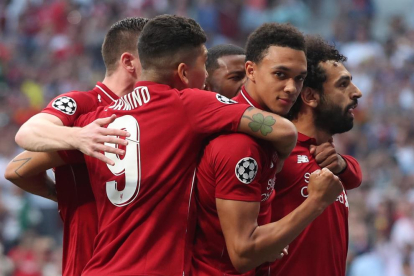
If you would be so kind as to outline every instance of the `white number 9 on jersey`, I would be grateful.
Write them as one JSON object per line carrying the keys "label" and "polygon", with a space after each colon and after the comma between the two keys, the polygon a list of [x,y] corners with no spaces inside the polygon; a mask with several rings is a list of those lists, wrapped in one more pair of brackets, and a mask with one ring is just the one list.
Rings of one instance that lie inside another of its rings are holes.
{"label": "white number 9 on jersey", "polygon": [[[109,200],[116,206],[121,207],[130,204],[137,196],[139,192],[141,179],[140,147],[140,131],[138,122],[133,116],[128,115],[117,118],[115,121],[108,125],[108,128],[124,129],[131,134],[130,138],[137,141],[139,143],[129,142],[126,148],[124,158],[121,160],[118,155],[105,152],[105,156],[116,162],[114,166],[106,165],[115,176],[124,175],[125,179],[125,188],[122,190],[117,190],[117,181],[110,181],[106,183],[106,192]],[[115,147],[115,145],[111,143],[104,143],[108,146]]]}

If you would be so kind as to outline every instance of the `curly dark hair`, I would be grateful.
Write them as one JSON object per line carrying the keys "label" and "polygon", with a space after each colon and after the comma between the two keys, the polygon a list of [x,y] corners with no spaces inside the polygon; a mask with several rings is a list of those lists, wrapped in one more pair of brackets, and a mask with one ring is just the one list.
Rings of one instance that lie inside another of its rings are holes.
{"label": "curly dark hair", "polygon": [[[339,62],[344,62],[348,59],[339,52],[334,45],[332,45],[327,42],[321,37],[317,35],[306,35],[305,39],[307,51],[307,75],[304,82],[303,88],[309,87],[317,91],[322,95],[324,91],[323,90],[323,84],[327,79],[326,72],[320,65],[321,62],[324,62],[329,60]],[[302,104],[302,101],[300,95],[297,100],[289,112],[288,117],[290,119],[296,119]]]}
{"label": "curly dark hair", "polygon": [[306,52],[305,40],[304,36],[297,28],[292,25],[288,24],[270,23],[265,23],[255,30],[248,38],[246,45],[246,61],[251,61],[257,63],[259,63],[267,53],[269,47],[272,46],[288,47],[296,50],[300,50]]}
{"label": "curly dark hair", "polygon": [[215,70],[219,67],[219,65],[217,61],[218,59],[224,56],[237,55],[245,55],[245,52],[243,48],[230,44],[221,44],[211,47],[208,51],[208,52],[206,64],[206,68],[209,74]]}
{"label": "curly dark hair", "polygon": [[150,20],[143,30],[138,41],[138,50],[142,67],[144,70],[149,69],[163,70],[173,68],[184,60],[189,61],[193,61],[195,56],[195,50],[205,43],[207,39],[205,32],[195,20],[177,15],[160,15]]}
{"label": "curly dark hair", "polygon": [[116,69],[116,65],[121,55],[125,52],[133,52],[137,51],[136,45],[138,40],[139,35],[143,29],[148,20],[147,18],[135,17],[130,17],[119,21],[112,25],[109,30],[105,37],[102,47],[101,51],[105,66],[108,74],[110,74]]}

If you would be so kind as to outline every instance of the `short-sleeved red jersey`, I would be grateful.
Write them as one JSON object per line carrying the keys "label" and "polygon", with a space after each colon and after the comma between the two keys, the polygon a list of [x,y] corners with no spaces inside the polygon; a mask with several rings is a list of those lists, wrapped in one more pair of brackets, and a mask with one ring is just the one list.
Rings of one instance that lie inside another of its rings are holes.
{"label": "short-sleeved red jersey", "polygon": [[[348,241],[348,213],[349,207],[345,190],[338,197],[336,201],[332,204],[303,231],[289,246],[289,254],[271,264],[270,269],[263,269],[260,275],[321,276],[345,276]],[[297,144],[291,154],[285,161],[282,171],[278,174],[275,187],[276,195],[272,203],[272,221],[279,220],[297,208],[307,197],[307,187],[311,173],[320,168],[310,153],[309,148],[311,144],[315,144],[315,140],[300,133],[299,132]],[[358,187],[363,179],[358,162],[350,156],[343,156],[348,165],[345,171],[338,175],[343,183],[344,187]]]}
{"label": "short-sleeved red jersey", "polygon": [[[87,169],[85,164],[75,164],[55,168],[56,187],[58,200],[58,207],[63,223],[63,247],[62,270],[63,276],[79,276],[92,255],[93,249],[93,243],[97,233],[97,214],[95,201],[89,180]],[[86,92],[74,91],[60,95],[50,102],[49,105],[41,112],[50,114],[59,118],[65,126],[72,126],[77,118],[81,115],[95,110],[99,106],[104,106],[109,105],[119,98],[103,84],[98,82],[93,90]],[[77,161],[66,159],[66,151],[58,152],[62,158],[70,164]]]}
{"label": "short-sleeved red jersey", "polygon": [[[192,275],[205,276],[226,275],[256,275],[254,270],[243,274],[239,274],[232,264],[227,250],[225,240],[221,228],[216,206],[216,198],[241,201],[261,202],[258,224],[262,225],[270,222],[270,202],[274,195],[273,190],[275,183],[275,178],[277,154],[270,152],[274,150],[267,142],[257,141],[251,137],[243,134],[230,134],[219,136],[209,142],[199,163],[196,176],[197,182],[196,191],[197,213],[197,223],[192,264]],[[261,108],[243,89],[240,94],[233,99],[241,103],[246,103]]]}
{"label": "short-sleeved red jersey", "polygon": [[89,156],[85,157],[98,210],[99,228],[95,243],[94,253],[82,275],[88,276],[103,275],[167,275],[178,276],[187,275],[190,268],[191,254],[188,250],[189,243],[193,241],[192,233],[195,226],[195,206],[191,205],[197,158],[203,146],[203,140],[212,134],[224,131],[237,131],[240,120],[248,105],[236,104],[221,95],[196,89],[176,90],[166,85],[145,81],[137,83],[134,91],[121,98],[109,107],[100,108],[95,112],[79,118],[76,126],[84,126],[96,119],[116,114],[117,118],[108,128],[126,129],[131,134],[125,156],[104,153],[117,164],[111,166]]}

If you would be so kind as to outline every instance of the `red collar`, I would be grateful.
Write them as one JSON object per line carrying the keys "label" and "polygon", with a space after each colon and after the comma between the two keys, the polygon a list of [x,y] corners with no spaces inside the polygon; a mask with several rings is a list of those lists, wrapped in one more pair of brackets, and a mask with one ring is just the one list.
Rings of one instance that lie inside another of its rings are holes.
{"label": "red collar", "polygon": [[97,82],[97,83],[94,89],[98,92],[101,96],[102,97],[106,98],[108,102],[113,101],[115,102],[119,97],[108,88],[107,86],[100,82]]}
{"label": "red collar", "polygon": [[316,145],[316,141],[315,139],[305,135],[299,132],[298,133],[298,137],[297,141],[301,143],[305,143],[314,144]]}
{"label": "red collar", "polygon": [[264,108],[252,98],[248,92],[246,91],[245,86],[242,86],[240,93],[234,98],[237,102],[242,103],[240,102],[245,103],[262,110],[268,110]]}

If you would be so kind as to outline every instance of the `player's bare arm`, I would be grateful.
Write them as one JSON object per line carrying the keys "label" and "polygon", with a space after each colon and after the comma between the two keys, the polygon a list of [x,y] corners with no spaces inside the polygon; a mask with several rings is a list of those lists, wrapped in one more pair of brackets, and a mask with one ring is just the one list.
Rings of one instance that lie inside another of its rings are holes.
{"label": "player's bare arm", "polygon": [[60,166],[65,164],[65,163],[56,152],[31,152],[25,151],[14,158],[8,165],[5,172],[5,178],[22,189],[30,193],[55,201],[57,201],[55,186],[54,182],[46,175],[46,170],[51,168]]}
{"label": "player's bare arm", "polygon": [[265,262],[277,259],[284,248],[304,230],[306,226],[322,213],[328,205],[334,202],[343,189],[339,178],[327,169],[322,169],[311,174],[309,186],[308,185],[309,196],[300,206],[288,215],[279,221],[268,224],[262,226],[258,226],[257,222],[260,206],[260,202],[250,202],[216,199],[216,204],[220,222],[226,242],[227,249],[234,267],[241,273],[247,272]]}
{"label": "player's bare arm", "polygon": [[105,152],[114,153],[120,155],[124,154],[124,151],[114,147],[105,146],[104,143],[109,143],[123,145],[127,145],[127,141],[117,137],[128,137],[129,135],[126,131],[115,129],[110,129],[103,127],[116,119],[115,115],[110,117],[96,120],[90,124],[82,128],[73,127],[67,127],[63,126],[62,121],[57,117],[53,115],[44,113],[39,113],[31,118],[25,123],[22,126],[17,133],[15,139],[17,144],[26,150],[40,152],[63,150],[79,150],[85,154],[94,157],[111,165],[115,163],[100,152]]}
{"label": "player's bare arm", "polygon": [[260,139],[270,141],[273,145],[279,156],[279,159],[284,160],[289,156],[296,144],[297,138],[297,131],[292,122],[278,115],[252,107],[250,107],[245,112],[242,117],[239,128],[240,131]]}

